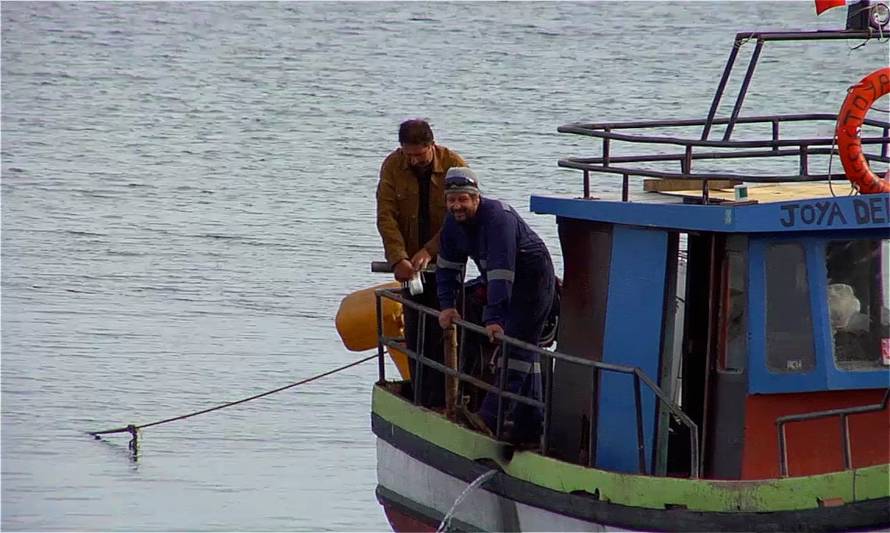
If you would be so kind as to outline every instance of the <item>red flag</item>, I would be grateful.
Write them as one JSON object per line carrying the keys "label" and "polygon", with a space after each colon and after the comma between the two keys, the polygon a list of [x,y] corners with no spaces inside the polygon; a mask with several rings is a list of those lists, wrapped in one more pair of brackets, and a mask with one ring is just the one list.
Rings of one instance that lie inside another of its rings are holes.
{"label": "red flag", "polygon": [[815,0],[815,7],[817,15],[829,9],[846,5],[847,0]]}

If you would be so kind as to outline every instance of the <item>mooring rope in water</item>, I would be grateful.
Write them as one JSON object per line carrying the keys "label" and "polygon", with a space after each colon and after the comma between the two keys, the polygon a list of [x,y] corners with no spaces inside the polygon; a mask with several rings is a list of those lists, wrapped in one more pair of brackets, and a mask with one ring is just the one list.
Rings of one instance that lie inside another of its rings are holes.
{"label": "mooring rope in water", "polygon": [[297,382],[246,398],[230,402],[187,414],[173,417],[141,425],[131,424],[123,427],[87,433],[97,439],[102,435],[120,433],[130,433],[132,437],[128,447],[136,454],[138,443],[138,431],[150,427],[185,419],[236,405],[257,399],[320,379],[363,363],[378,358],[377,353],[337,368]]}
{"label": "mooring rope in water", "polygon": [[435,533],[442,533],[448,531],[449,523],[451,520],[454,513],[461,502],[475,489],[480,486],[494,476],[498,471],[493,469],[484,473],[471,482],[457,498],[448,512],[444,516],[442,521],[438,527]]}

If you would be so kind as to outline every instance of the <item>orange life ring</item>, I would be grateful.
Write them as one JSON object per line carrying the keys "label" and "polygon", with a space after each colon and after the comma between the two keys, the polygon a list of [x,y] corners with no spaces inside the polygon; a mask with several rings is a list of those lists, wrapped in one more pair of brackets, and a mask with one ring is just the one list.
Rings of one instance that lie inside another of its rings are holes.
{"label": "orange life ring", "polygon": [[890,66],[873,71],[849,90],[838,115],[836,134],[839,153],[846,176],[863,194],[882,193],[890,192],[890,181],[878,177],[871,169],[862,151],[861,140],[861,127],[873,102],[890,91]]}

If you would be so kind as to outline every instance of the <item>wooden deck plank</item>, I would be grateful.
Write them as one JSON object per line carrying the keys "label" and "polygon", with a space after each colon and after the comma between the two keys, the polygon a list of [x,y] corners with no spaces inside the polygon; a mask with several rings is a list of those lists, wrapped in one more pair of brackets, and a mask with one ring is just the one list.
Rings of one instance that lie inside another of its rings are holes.
{"label": "wooden deck plank", "polygon": [[[815,182],[795,184],[791,183],[756,185],[752,184],[748,186],[748,193],[747,202],[755,201],[759,203],[764,203],[841,196],[848,196],[851,192],[851,186],[849,182],[843,181],[833,181],[830,187],[828,182]],[[709,189],[709,196],[713,200],[734,202],[734,191],[731,187],[727,189]],[[696,199],[701,199],[701,189],[695,190],[661,191],[657,194]]]}

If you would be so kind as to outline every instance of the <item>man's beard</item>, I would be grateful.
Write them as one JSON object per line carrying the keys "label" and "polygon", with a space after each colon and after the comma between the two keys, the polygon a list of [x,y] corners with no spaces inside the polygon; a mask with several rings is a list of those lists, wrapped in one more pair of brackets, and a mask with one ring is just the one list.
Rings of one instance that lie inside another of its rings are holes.
{"label": "man's beard", "polygon": [[[468,211],[464,209],[458,210],[451,210],[452,217],[454,218],[457,223],[463,224],[467,223],[471,221]],[[462,218],[457,217],[459,212],[462,216]]]}

